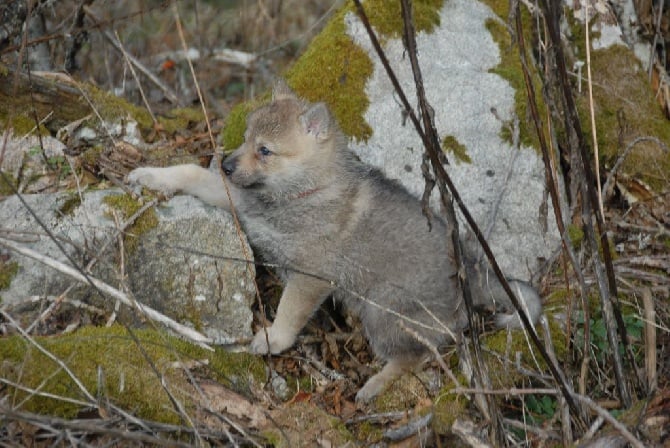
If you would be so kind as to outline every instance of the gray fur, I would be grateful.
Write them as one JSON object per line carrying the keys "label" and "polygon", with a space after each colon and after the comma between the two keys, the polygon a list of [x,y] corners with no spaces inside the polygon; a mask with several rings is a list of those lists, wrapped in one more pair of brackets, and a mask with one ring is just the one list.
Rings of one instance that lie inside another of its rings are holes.
{"label": "gray fur", "polygon": [[[457,272],[448,251],[446,226],[440,219],[434,217],[430,231],[418,200],[397,183],[386,178],[378,171],[362,163],[347,149],[343,135],[323,104],[307,104],[293,95],[282,83],[275,90],[272,102],[256,111],[249,118],[244,144],[224,162],[233,201],[247,235],[264,260],[281,266],[286,285],[273,326],[258,333],[251,346],[252,351],[260,353],[278,353],[288,348],[317,306],[331,294],[359,316],[375,354],[388,363],[384,370],[370,379],[357,395],[358,400],[368,400],[379,392],[389,380],[403,370],[415,366],[428,353],[420,338],[436,346],[449,342],[465,328],[467,321],[464,308],[457,290]],[[215,174],[194,166],[163,168],[140,168],[129,174],[129,180],[149,187],[194,194],[215,205],[228,206],[223,183]],[[499,303],[510,309],[508,300],[496,278],[485,269],[468,262],[467,271],[471,279],[473,296],[477,304]],[[525,301],[531,321],[535,322],[541,313],[541,301],[535,290],[527,283],[515,281],[513,285]],[[500,314],[496,320],[499,326],[520,326],[515,314]],[[475,259],[469,252],[465,260]]]}

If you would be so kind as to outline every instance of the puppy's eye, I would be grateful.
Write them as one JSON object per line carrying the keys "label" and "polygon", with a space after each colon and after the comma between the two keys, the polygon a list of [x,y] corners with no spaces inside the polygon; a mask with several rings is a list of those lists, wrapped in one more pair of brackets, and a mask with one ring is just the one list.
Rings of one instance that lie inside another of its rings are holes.
{"label": "puppy's eye", "polygon": [[268,156],[272,154],[272,150],[271,152],[266,146],[260,146],[257,151],[260,154],[263,156]]}

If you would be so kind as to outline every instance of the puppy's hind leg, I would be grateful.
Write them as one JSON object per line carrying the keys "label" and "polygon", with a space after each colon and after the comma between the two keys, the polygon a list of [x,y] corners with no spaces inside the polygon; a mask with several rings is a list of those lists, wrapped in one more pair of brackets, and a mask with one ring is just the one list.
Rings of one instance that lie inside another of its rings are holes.
{"label": "puppy's hind leg", "polygon": [[400,357],[401,356],[390,359],[381,371],[369,378],[362,388],[356,393],[356,402],[365,403],[371,400],[381,392],[392,381],[404,373],[417,369],[423,364],[423,357],[406,356]]}

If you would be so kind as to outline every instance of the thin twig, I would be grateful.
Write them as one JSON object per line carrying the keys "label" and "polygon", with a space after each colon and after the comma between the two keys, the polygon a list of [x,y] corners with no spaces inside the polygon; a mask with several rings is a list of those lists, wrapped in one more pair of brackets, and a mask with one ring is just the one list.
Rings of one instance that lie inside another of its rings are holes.
{"label": "thin twig", "polygon": [[[147,68],[136,58],[132,55],[124,52],[123,46],[117,38],[108,30],[105,30],[101,32],[105,38],[109,41],[116,50],[126,57],[131,66],[135,67],[163,92],[168,100],[172,103],[177,105],[181,105],[181,102],[176,94],[155,75],[152,71]],[[89,17],[93,20],[95,26],[100,27],[101,22],[92,9],[88,6],[84,6],[84,10]]]}
{"label": "thin twig", "polygon": [[593,96],[593,91],[591,65],[590,36],[589,10],[590,2],[586,0],[584,8],[585,43],[586,51],[587,84],[588,88],[589,107],[592,135],[592,140],[594,155],[596,183],[598,202],[598,209],[603,220],[605,219],[604,212],[599,167],[599,151],[597,139],[597,132]]}
{"label": "thin twig", "polygon": [[118,42],[119,48],[134,78],[146,109],[150,115],[155,126],[158,122],[155,115],[152,110],[151,106],[148,101],[144,92],[141,81],[137,75],[132,62],[131,64],[130,55],[125,49],[122,43],[117,31],[115,29],[114,34]]}
{"label": "thin twig", "polygon": [[606,421],[616,430],[635,448],[643,448],[646,446],[630,432],[628,430],[623,423],[620,422],[615,418],[605,409],[600,406],[587,396],[576,394],[575,397],[594,411],[602,418]]}
{"label": "thin twig", "polygon": [[457,387],[457,389],[461,387],[460,383],[451,370],[447,365],[435,345],[431,343],[428,339],[422,336],[416,331],[406,326],[401,320],[399,323],[401,329],[417,340],[419,342],[429,349],[433,356],[440,366],[445,373]]}
{"label": "thin twig", "polygon": [[658,138],[653,136],[642,136],[636,138],[628,144],[622,153],[617,159],[609,173],[602,189],[607,200],[612,193],[616,176],[620,167],[634,147],[639,143],[648,142],[654,142],[663,150],[670,153],[670,150],[666,144]]}
{"label": "thin twig", "polygon": [[655,390],[658,384],[657,371],[657,366],[658,356],[657,352],[656,323],[656,314],[655,305],[650,288],[644,287],[641,292],[644,311],[644,330],[645,366],[647,381],[647,390],[650,392]]}
{"label": "thin twig", "polygon": [[[473,301],[464,263],[457,221],[452,198],[458,194],[453,185],[446,187],[446,171],[444,171],[442,153],[434,120],[434,110],[427,100],[423,83],[423,77],[418,61],[418,53],[413,18],[412,5],[409,0],[401,0],[401,11],[403,18],[404,41],[412,70],[417,95],[419,102],[419,110],[423,123],[423,131],[426,138],[424,142],[424,149],[431,163],[433,172],[437,173],[437,183],[441,198],[443,212],[447,225],[447,236],[451,236],[450,241],[451,246],[445,256],[452,258],[459,274],[455,279],[455,285],[464,301],[469,327],[474,329],[475,325]],[[475,383],[490,386],[491,382],[482,356],[478,333],[474,330],[471,334],[475,362],[473,371]],[[486,405],[485,412],[490,417],[491,425],[491,439],[500,442],[504,440],[501,415],[498,409],[497,403],[488,397],[483,398]],[[443,170],[444,174],[440,173],[439,169]]]}
{"label": "thin twig", "polygon": [[[650,82],[651,80],[653,71],[654,63],[656,59],[655,54],[657,47],[658,39],[664,39],[661,30],[661,26],[663,18],[663,10],[665,3],[664,1],[660,2],[657,2],[658,6],[658,11],[655,17],[656,19],[654,38],[651,46],[650,47],[649,63],[648,72],[648,78]],[[654,12],[653,3],[654,2],[650,2],[652,13]]]}
{"label": "thin twig", "polygon": [[559,389],[553,388],[516,388],[516,387],[505,389],[491,389],[469,388],[458,387],[447,391],[447,394],[475,394],[498,395],[510,396],[531,394],[550,395],[560,395],[561,393]]}
{"label": "thin twig", "polygon": [[398,428],[387,429],[383,434],[384,438],[393,442],[404,440],[426,428],[431,422],[433,418],[432,412],[427,414],[417,418]]}
{"label": "thin twig", "polygon": [[181,442],[173,438],[169,439],[152,434],[157,431],[169,431],[178,434],[189,434],[193,433],[193,428],[161,424],[152,424],[153,431],[145,423],[141,426],[143,430],[152,433],[148,434],[135,430],[129,430],[127,424],[119,424],[118,428],[109,427],[114,423],[112,419],[106,420],[101,419],[71,420],[13,410],[6,407],[0,401],[0,413],[6,419],[17,421],[26,422],[46,430],[61,432],[71,430],[77,431],[89,435],[97,434],[110,436],[122,440],[137,443],[146,443],[152,445],[182,448],[188,448],[194,446],[189,443]]}
{"label": "thin twig", "polygon": [[[38,396],[48,398],[80,406],[86,408],[93,406],[94,403],[75,399],[46,392],[34,388],[30,388],[22,384],[14,382],[5,378],[0,377],[0,382],[19,390],[26,392],[32,396]],[[19,408],[23,405],[23,401],[16,407]],[[0,407],[2,406],[2,402],[0,402]]]}
{"label": "thin twig", "polygon": [[58,365],[61,369],[65,371],[70,378],[76,385],[89,402],[91,406],[95,406],[97,401],[94,397],[63,361],[58,358],[39,344],[7,313],[2,309],[0,309],[0,315],[12,324],[21,335],[25,339],[42,353]]}
{"label": "thin twig", "polygon": [[[567,73],[565,57],[563,50],[559,22],[561,12],[559,3],[545,0],[539,0],[545,15],[547,27],[557,68],[558,86],[563,93],[565,129],[569,134],[569,140],[575,143],[571,146],[578,161],[572,168],[583,175],[579,186],[582,193],[582,221],[585,238],[593,259],[593,267],[597,277],[603,315],[606,326],[611,355],[614,365],[617,389],[626,407],[631,405],[631,394],[623,372],[624,368],[618,348],[617,330],[631,366],[634,365],[626,328],[617,301],[617,288],[610,250],[610,243],[601,214],[593,211],[598,208],[598,199],[593,186],[595,182],[593,171],[590,163],[579,117]],[[592,222],[595,217],[597,236]],[[603,263],[601,263],[599,250],[602,250]],[[598,235],[600,246],[596,243]]]}

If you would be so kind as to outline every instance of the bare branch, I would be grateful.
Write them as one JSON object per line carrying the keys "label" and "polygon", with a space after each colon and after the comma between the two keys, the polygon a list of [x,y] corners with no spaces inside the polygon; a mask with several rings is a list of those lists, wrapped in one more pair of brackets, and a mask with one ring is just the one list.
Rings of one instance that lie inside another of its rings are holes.
{"label": "bare branch", "polygon": [[179,323],[157,311],[136,301],[124,293],[97,279],[90,276],[86,277],[74,268],[56,260],[43,255],[29,248],[17,244],[4,238],[0,238],[0,244],[18,253],[40,262],[69,276],[82,283],[91,283],[102,292],[107,294],[119,300],[125,305],[136,308],[150,319],[162,323],[172,330],[199,345],[210,350],[214,350],[206,344],[212,343],[211,339],[192,329]]}

